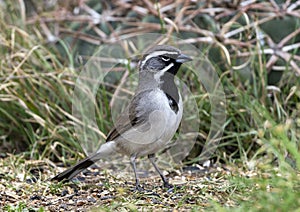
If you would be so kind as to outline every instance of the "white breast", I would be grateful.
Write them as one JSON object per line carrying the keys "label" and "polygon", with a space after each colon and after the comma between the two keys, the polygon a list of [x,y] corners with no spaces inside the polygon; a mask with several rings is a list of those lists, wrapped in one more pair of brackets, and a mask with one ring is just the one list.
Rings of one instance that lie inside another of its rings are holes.
{"label": "white breast", "polygon": [[117,142],[121,144],[123,154],[130,155],[136,152],[138,156],[148,155],[156,152],[160,150],[171,140],[175,133],[180,123],[182,116],[183,109],[181,95],[178,106],[180,110],[176,113],[170,108],[168,99],[163,91],[159,89],[149,91],[148,95],[141,99],[138,105],[139,109],[144,110],[148,110],[152,111],[149,115],[149,120],[145,128],[145,125],[140,127],[131,129],[122,136],[124,138]]}

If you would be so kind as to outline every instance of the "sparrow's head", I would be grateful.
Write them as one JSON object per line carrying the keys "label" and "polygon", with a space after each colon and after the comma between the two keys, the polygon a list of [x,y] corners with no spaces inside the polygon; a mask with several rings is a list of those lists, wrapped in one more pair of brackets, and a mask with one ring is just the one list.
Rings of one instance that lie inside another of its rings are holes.
{"label": "sparrow's head", "polygon": [[180,67],[181,64],[192,60],[189,56],[182,54],[180,50],[174,47],[166,45],[157,45],[146,52],[143,57],[139,64],[140,72],[151,72],[155,74],[163,75],[166,72],[171,73],[169,74],[175,75]]}

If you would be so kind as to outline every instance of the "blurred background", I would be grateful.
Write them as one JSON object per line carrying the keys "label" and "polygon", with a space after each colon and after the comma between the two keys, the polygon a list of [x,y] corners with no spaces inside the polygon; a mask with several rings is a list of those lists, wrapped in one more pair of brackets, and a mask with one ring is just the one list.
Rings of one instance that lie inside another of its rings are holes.
{"label": "blurred background", "polygon": [[[215,156],[223,161],[231,161],[237,159],[272,161],[277,157],[271,148],[278,148],[279,153],[290,153],[282,144],[282,139],[298,148],[300,118],[299,87],[300,61],[299,48],[300,44],[299,1],[164,1],[154,2],[146,0],[142,1],[87,1],[81,0],[55,1],[27,1],[1,1],[1,65],[0,114],[0,156],[5,157],[7,153],[15,153],[25,152],[29,158],[49,158],[54,161],[64,160],[60,156],[83,157],[77,151],[80,147],[74,135],[74,125],[80,124],[72,119],[71,100],[75,82],[81,68],[94,52],[103,44],[112,44],[121,39],[128,38],[145,33],[164,33],[166,37],[175,36],[181,39],[182,43],[193,44],[207,56],[220,75],[227,99],[227,120],[223,138]],[[188,72],[179,77],[185,78],[196,99],[199,109],[199,135],[195,146],[187,160],[193,160],[199,155],[208,133],[211,119],[209,98],[197,80]],[[97,116],[100,131],[105,135],[112,126],[109,104],[113,95],[126,70],[121,68],[117,74],[111,76],[105,89],[107,99],[98,99],[99,110]]]}
{"label": "blurred background", "polygon": [[[20,154],[26,159],[42,160],[48,159],[54,162],[72,163],[85,156],[73,128],[81,123],[72,116],[72,98],[75,82],[81,69],[99,46],[114,43],[121,39],[133,37],[142,33],[164,33],[166,38],[173,36],[180,38],[182,43],[191,44],[202,50],[203,56],[207,57],[219,74],[226,96],[226,119],[223,136],[217,149],[211,159],[213,163],[228,164],[241,167],[246,170],[283,168],[283,172],[299,170],[300,166],[300,77],[300,2],[291,0],[285,1],[277,0],[265,1],[245,0],[221,1],[217,0],[203,1],[187,1],[115,0],[111,1],[85,0],[45,0],[41,1],[25,0],[16,0],[8,1],[0,0],[0,63],[0,156],[4,158]],[[201,161],[199,157],[208,134],[211,120],[209,96],[191,72],[183,72],[178,76],[187,82],[198,106],[197,122],[198,128],[197,141],[189,155],[183,161],[183,165],[196,164]],[[110,108],[113,97],[120,83],[127,80],[126,72],[131,71],[129,67],[122,66],[113,74],[109,75],[105,85],[101,85],[98,91],[102,98],[97,98],[97,123],[104,142],[105,136],[113,125]]]}

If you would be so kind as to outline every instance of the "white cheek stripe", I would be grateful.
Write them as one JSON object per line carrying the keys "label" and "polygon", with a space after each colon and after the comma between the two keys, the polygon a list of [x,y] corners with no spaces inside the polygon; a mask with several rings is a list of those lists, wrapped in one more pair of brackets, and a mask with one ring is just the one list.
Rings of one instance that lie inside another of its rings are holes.
{"label": "white cheek stripe", "polygon": [[155,57],[160,55],[169,54],[176,55],[180,54],[178,52],[162,51],[156,51],[152,53],[145,57],[146,58],[142,61],[141,66],[142,68],[147,61],[149,59],[153,57]]}
{"label": "white cheek stripe", "polygon": [[170,69],[170,68],[174,66],[174,65],[175,64],[171,63],[163,69],[158,72],[155,74],[154,75],[154,79],[158,82],[160,83],[161,82],[160,79],[163,74],[164,76],[164,73]]}

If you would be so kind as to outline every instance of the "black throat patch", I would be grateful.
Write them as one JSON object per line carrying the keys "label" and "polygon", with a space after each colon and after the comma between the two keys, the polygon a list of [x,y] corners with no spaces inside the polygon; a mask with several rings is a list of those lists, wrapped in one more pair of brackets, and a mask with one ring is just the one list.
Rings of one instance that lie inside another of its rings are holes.
{"label": "black throat patch", "polygon": [[169,102],[170,107],[177,115],[179,108],[179,95],[177,87],[174,81],[174,78],[177,73],[179,69],[181,64],[174,61],[174,66],[172,67],[161,76],[160,81],[161,81],[160,88],[163,90],[167,97]]}
{"label": "black throat patch", "polygon": [[161,82],[160,88],[163,90],[167,97],[169,102],[170,107],[177,115],[177,113],[179,109],[178,103],[179,105],[179,95],[177,87],[174,81],[174,75],[167,72],[161,77],[162,84]]}
{"label": "black throat patch", "polygon": [[169,105],[172,110],[177,114],[179,109],[178,104],[171,96],[166,93],[165,93],[168,99]]}

